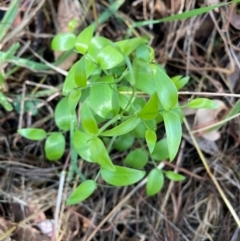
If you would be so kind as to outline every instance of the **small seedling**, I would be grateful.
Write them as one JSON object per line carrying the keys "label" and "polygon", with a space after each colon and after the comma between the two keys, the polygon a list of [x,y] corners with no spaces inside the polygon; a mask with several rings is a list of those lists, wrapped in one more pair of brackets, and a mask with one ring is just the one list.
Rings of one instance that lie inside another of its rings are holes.
{"label": "small seedling", "polygon": [[[130,185],[140,181],[146,174],[144,168],[151,161],[153,168],[148,175],[146,190],[148,196],[154,195],[162,189],[165,178],[176,181],[183,181],[185,176],[169,171],[159,170],[156,162],[168,159],[172,162],[177,154],[182,136],[183,107],[198,108],[217,108],[216,104],[210,100],[202,98],[192,100],[181,107],[178,102],[178,90],[185,86],[190,78],[178,76],[171,79],[160,65],[154,61],[154,49],[149,46],[145,38],[136,38],[115,42],[103,37],[94,36],[94,29],[92,25],[84,29],[77,37],[72,33],[59,34],[52,40],[52,49],[58,51],[65,51],[73,49],[82,56],[70,69],[64,83],[62,92],[63,97],[56,106],[54,116],[56,124],[60,132],[48,133],[41,129],[32,128],[22,129],[18,131],[22,136],[31,140],[45,140],[45,155],[51,161],[59,159],[63,156],[65,149],[65,143],[64,132],[70,132],[70,151],[78,154],[82,160],[96,164],[99,168],[99,172],[94,180],[84,180],[73,192],[67,202],[68,206],[84,200],[90,196],[97,187],[97,180],[100,176],[107,183],[117,187]],[[114,149],[120,152],[128,151],[123,166],[113,164],[109,153]],[[164,123],[166,135],[159,141],[156,131],[160,123]],[[133,143],[138,143],[138,148],[132,149]]]}

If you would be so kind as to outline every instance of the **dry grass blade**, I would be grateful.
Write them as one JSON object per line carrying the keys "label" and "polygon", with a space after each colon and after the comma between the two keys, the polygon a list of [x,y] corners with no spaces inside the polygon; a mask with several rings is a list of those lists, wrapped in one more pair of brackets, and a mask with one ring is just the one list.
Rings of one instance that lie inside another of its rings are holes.
{"label": "dry grass blade", "polygon": [[200,148],[199,147],[197,142],[194,136],[191,131],[188,123],[186,119],[184,119],[184,123],[191,137],[195,147],[197,151],[208,174],[216,187],[224,202],[228,208],[234,219],[239,228],[240,228],[240,219],[237,214],[233,207],[229,201],[221,187],[215,177],[211,171],[203,154]]}

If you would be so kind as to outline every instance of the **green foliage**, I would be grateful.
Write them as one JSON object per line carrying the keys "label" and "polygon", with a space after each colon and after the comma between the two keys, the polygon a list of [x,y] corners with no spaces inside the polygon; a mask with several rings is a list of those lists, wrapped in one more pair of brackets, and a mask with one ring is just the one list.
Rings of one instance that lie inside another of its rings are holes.
{"label": "green foliage", "polygon": [[162,170],[155,168],[156,169],[152,169],[148,176],[147,180],[146,191],[147,195],[150,196],[157,194],[162,188],[164,183],[164,176]]}
{"label": "green foliage", "polygon": [[45,137],[46,139],[47,132],[46,134],[45,130],[37,128],[21,128],[23,129],[19,129],[18,132],[20,135],[30,140],[32,140],[39,141],[44,139]]}
{"label": "green foliage", "polygon": [[201,108],[214,109],[218,108],[218,106],[214,101],[204,98],[198,98],[194,99],[190,101],[189,100],[188,106],[191,108]]}
{"label": "green foliage", "polygon": [[183,175],[170,171],[166,171],[165,174],[165,176],[169,179],[173,181],[181,181],[185,180],[185,177]]}
{"label": "green foliage", "polygon": [[73,33],[69,33],[65,32],[67,33],[60,33],[57,35],[56,35],[51,44],[52,49],[56,51],[65,51],[73,49],[76,41],[76,37]]}
{"label": "green foliage", "polygon": [[[54,116],[59,132],[50,133],[49,137],[42,129],[19,129],[19,134],[31,140],[42,140],[46,138],[45,147],[46,157],[50,160],[57,160],[63,156],[65,148],[64,132],[70,132],[70,150],[72,156],[77,155],[83,160],[96,165],[99,171],[95,180],[84,181],[73,191],[66,204],[71,205],[83,201],[93,193],[97,186],[97,178],[101,177],[107,183],[118,187],[130,185],[140,181],[145,175],[144,167],[152,160],[154,168],[148,173],[146,191],[148,196],[154,195],[162,189],[164,182],[164,176],[171,180],[178,181],[185,180],[182,175],[170,171],[158,170],[154,161],[172,160],[176,157],[182,137],[182,127],[183,115],[182,108],[188,106],[194,108],[216,108],[215,102],[202,98],[189,101],[188,105],[180,107],[178,103],[178,90],[185,86],[189,80],[189,77],[176,76],[171,79],[166,73],[162,67],[155,63],[154,56],[154,49],[149,46],[145,38],[134,38],[117,42],[113,42],[103,37],[94,37],[94,26],[90,25],[77,36],[71,33],[58,34],[52,41],[53,49],[63,51],[75,48],[77,52],[81,54],[81,59],[76,62],[69,71],[64,82],[62,93],[64,97],[60,100],[55,109]],[[123,166],[114,164],[110,154],[114,149],[120,151],[124,156]],[[166,136],[160,141],[156,131],[158,123],[162,123],[165,128]]]}
{"label": "green foliage", "polygon": [[65,150],[65,139],[62,133],[56,132],[55,133],[51,133],[47,138],[45,144],[45,153],[48,160],[52,161],[60,159],[62,157]]}
{"label": "green foliage", "polygon": [[91,180],[87,180],[83,182],[73,191],[73,192],[68,199],[66,204],[69,205],[77,204],[78,203],[86,199],[93,193],[97,186],[95,181]]}
{"label": "green foliage", "polygon": [[110,184],[118,187],[123,186],[125,186],[133,184],[137,182],[143,178],[145,174],[145,171],[142,171],[125,167],[119,166],[115,166],[115,171],[111,171],[106,169],[101,169],[101,175],[104,181],[105,181]]}
{"label": "green foliage", "polygon": [[143,148],[138,148],[134,150],[129,152],[129,153],[126,157],[124,161],[124,163],[128,166],[138,169],[140,169],[144,168],[147,163],[148,159],[148,155],[147,151]]}

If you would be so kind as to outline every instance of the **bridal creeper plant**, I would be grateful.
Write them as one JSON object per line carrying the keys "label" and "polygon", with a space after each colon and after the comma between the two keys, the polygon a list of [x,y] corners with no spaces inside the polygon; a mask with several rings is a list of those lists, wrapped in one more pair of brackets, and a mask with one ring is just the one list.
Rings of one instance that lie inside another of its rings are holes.
{"label": "bridal creeper plant", "polygon": [[[100,168],[95,180],[83,180],[70,196],[67,202],[68,206],[87,199],[96,189],[99,176],[107,183],[117,187],[131,185],[141,180],[147,173],[143,170],[149,161],[153,167],[147,177],[146,192],[148,196],[154,195],[160,191],[164,183],[164,177],[176,181],[184,180],[184,176],[170,171],[161,170],[157,168],[157,162],[168,159],[172,162],[178,151],[182,135],[183,107],[198,108],[217,108],[216,104],[209,99],[199,98],[191,100],[182,107],[178,102],[178,92],[188,81],[188,77],[177,76],[171,79],[160,65],[154,61],[154,50],[147,44],[147,40],[143,38],[136,38],[115,42],[103,37],[93,36],[94,28],[91,24],[77,36],[72,33],[63,33],[56,35],[52,42],[53,50],[66,51],[73,49],[82,56],[70,69],[64,83],[62,93],[63,97],[56,106],[54,118],[59,132],[46,133],[43,129],[32,128],[20,129],[19,133],[26,138],[39,141],[45,139],[45,155],[51,161],[58,160],[63,156],[65,149],[65,133],[70,131],[70,151],[79,155],[82,160],[96,164]],[[124,165],[115,165],[112,161],[109,153],[114,149],[120,152],[128,151],[124,161]],[[166,134],[164,138],[159,141],[156,133],[157,127],[160,123],[164,124]],[[133,149],[133,143],[137,143]]]}

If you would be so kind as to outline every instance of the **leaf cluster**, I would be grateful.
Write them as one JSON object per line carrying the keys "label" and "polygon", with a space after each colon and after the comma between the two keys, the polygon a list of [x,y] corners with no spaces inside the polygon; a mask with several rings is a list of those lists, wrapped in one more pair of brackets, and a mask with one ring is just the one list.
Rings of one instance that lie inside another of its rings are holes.
{"label": "leaf cluster", "polygon": [[[149,46],[146,38],[135,38],[114,42],[104,37],[94,36],[94,28],[92,24],[77,36],[72,33],[65,33],[59,34],[52,40],[52,49],[59,51],[68,51],[73,49],[82,56],[72,67],[69,71],[64,82],[62,93],[63,97],[56,106],[54,118],[60,132],[47,133],[41,129],[28,128],[19,130],[20,134],[29,139],[38,141],[45,139],[45,148],[46,157],[52,161],[60,159],[63,155],[65,150],[65,138],[64,133],[70,131],[71,151],[75,150],[82,160],[93,163],[99,166],[99,173],[95,180],[85,180],[75,189],[67,201],[69,205],[82,201],[91,195],[97,187],[97,181],[98,175],[108,184],[119,187],[133,184],[141,180],[146,174],[145,168],[150,160],[154,167],[149,173],[146,187],[147,195],[151,196],[159,192],[164,184],[164,177],[176,181],[185,180],[182,175],[169,171],[158,170],[156,162],[168,159],[171,161],[176,157],[182,137],[182,125],[183,115],[182,108],[186,107],[197,108],[217,108],[216,104],[210,100],[202,98],[192,100],[183,106],[179,106],[178,99],[178,90],[186,85],[190,78],[179,76],[170,78],[162,67],[154,61],[154,49]],[[121,152],[128,151],[123,166],[114,165],[109,153],[114,149]],[[161,122],[165,128],[166,136],[158,141],[157,128]],[[137,142],[139,147],[131,148]]]}

